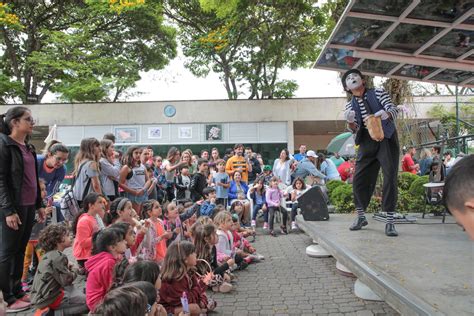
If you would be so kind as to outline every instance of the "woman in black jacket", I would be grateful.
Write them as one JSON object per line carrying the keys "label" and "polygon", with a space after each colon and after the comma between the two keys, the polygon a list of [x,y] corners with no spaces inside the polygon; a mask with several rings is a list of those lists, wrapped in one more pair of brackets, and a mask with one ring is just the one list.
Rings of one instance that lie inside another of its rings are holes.
{"label": "woman in black jacket", "polygon": [[32,133],[35,122],[29,109],[19,106],[11,108],[4,114],[0,115],[0,241],[0,288],[8,305],[7,312],[21,311],[29,308],[30,304],[29,296],[22,290],[20,281],[22,274],[25,250],[29,239],[34,221],[36,209],[39,213],[39,220],[44,220],[44,211],[41,204],[40,190],[38,179],[36,154],[33,147],[28,142],[29,137]]}

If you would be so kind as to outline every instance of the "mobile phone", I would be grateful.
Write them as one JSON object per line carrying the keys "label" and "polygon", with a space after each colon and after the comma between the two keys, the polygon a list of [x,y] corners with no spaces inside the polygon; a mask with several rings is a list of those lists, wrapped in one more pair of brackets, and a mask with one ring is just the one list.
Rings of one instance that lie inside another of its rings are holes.
{"label": "mobile phone", "polygon": [[47,203],[47,207],[51,207],[53,204],[54,200],[52,196],[50,196],[49,198],[48,196]]}

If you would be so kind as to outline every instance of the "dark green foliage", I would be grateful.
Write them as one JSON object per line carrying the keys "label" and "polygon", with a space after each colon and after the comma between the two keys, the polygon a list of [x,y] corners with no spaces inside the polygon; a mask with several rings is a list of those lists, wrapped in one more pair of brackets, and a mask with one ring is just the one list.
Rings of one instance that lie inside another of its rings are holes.
{"label": "dark green foliage", "polygon": [[403,172],[399,174],[398,179],[398,185],[399,189],[406,190],[408,190],[413,181],[419,178],[420,177],[416,175],[408,172]]}
{"label": "dark green foliage", "polygon": [[334,189],[331,195],[331,200],[336,209],[336,213],[349,213],[354,212],[355,208],[353,200],[353,194],[352,185],[348,184],[343,184]]}

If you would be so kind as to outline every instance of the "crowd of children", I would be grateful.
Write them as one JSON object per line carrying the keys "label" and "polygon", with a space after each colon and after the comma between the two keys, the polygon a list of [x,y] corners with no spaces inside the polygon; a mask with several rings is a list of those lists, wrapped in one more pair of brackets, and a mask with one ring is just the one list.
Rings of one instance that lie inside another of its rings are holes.
{"label": "crowd of children", "polygon": [[[264,221],[263,228],[269,230],[269,235],[276,236],[273,226],[275,213],[281,211],[283,219],[280,228],[282,234],[287,234],[287,214],[285,200],[293,201],[305,191],[304,181],[296,179],[293,191],[282,191],[279,186],[281,181],[272,175],[271,168],[252,166],[260,160],[242,156],[243,145],[236,145],[234,154],[229,152],[225,159],[220,159],[216,148],[212,150],[212,162],[204,154],[201,158],[193,156],[189,149],[181,154],[175,147],[171,148],[165,161],[159,156],[153,156],[151,148],[130,147],[120,160],[114,149],[112,138],[100,141],[88,138],[83,140],[75,161],[74,176],[74,194],[81,208],[71,221],[51,221],[51,197],[46,198],[46,182],[40,181],[47,221],[37,220],[25,255],[23,282],[24,290],[31,293],[23,300],[25,308],[31,305],[36,309],[36,315],[63,315],[88,312],[106,315],[133,315],[204,314],[215,309],[218,304],[207,296],[206,290],[224,293],[231,292],[236,285],[235,273],[265,258],[250,244],[255,238],[258,213],[262,212]],[[79,290],[72,284],[78,274],[86,279],[84,292]],[[63,252],[70,245],[76,264],[72,264]],[[295,218],[297,206],[295,202],[291,216],[292,229],[296,229]],[[31,265],[35,267],[32,279],[28,272]],[[31,264],[34,253],[40,264]],[[249,176],[255,181],[248,183],[249,173],[257,173]],[[150,283],[155,292],[150,295]]]}

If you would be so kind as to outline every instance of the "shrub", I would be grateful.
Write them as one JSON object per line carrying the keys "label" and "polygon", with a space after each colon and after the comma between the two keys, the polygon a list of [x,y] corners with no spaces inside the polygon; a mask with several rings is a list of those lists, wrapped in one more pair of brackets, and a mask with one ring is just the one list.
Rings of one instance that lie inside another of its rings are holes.
{"label": "shrub", "polygon": [[422,185],[429,182],[429,177],[427,174],[426,176],[422,176],[417,178],[417,179],[412,182],[409,188],[409,192],[412,197],[424,197],[425,193],[425,189]]}
{"label": "shrub", "polygon": [[353,200],[353,194],[352,185],[347,184],[343,184],[334,189],[332,193],[331,198],[332,202],[336,209],[336,213],[349,213],[354,212],[355,208]]}
{"label": "shrub", "polygon": [[326,183],[326,187],[328,191],[328,196],[331,197],[332,192],[338,187],[345,184],[346,183],[340,180],[332,180]]}
{"label": "shrub", "polygon": [[398,185],[399,189],[405,190],[409,190],[410,187],[413,182],[414,181],[420,177],[416,175],[408,172],[403,172],[398,175]]}
{"label": "shrub", "polygon": [[366,213],[376,213],[381,211],[382,209],[382,204],[381,199],[380,197],[372,196],[372,197],[366,210]]}

